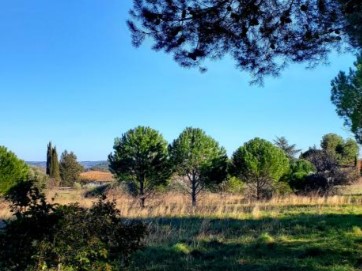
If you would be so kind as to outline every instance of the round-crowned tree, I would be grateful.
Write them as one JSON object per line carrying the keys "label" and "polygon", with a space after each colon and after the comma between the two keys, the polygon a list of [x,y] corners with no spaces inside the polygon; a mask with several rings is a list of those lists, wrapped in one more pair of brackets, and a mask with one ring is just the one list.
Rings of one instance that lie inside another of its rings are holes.
{"label": "round-crowned tree", "polygon": [[289,169],[289,161],[284,151],[272,144],[272,143],[260,138],[256,138],[249,141],[235,151],[232,157],[231,165],[232,173],[240,178],[247,183],[254,197],[258,200],[262,198],[265,193],[270,193],[280,179]]}
{"label": "round-crowned tree", "polygon": [[20,181],[27,179],[29,172],[29,168],[25,162],[17,158],[17,156],[12,152],[8,150],[5,146],[0,146],[0,195],[5,193],[14,185]]}
{"label": "round-crowned tree", "polygon": [[83,172],[84,168],[77,160],[77,156],[72,152],[68,153],[69,152],[65,150],[61,155],[60,164],[59,166],[61,179],[61,185],[64,186],[73,186],[75,182],[79,180],[80,176],[80,173]]}
{"label": "round-crowned tree", "polygon": [[185,176],[187,187],[192,198],[192,205],[196,207],[197,201],[197,195],[207,186],[219,183],[226,179],[227,173],[227,156],[224,148],[220,147],[218,143],[201,129],[188,127],[183,131],[170,147],[170,153],[173,166],[176,171],[180,176]]}
{"label": "round-crowned tree", "polygon": [[172,173],[169,161],[168,148],[168,144],[159,132],[149,127],[139,126],[123,134],[121,138],[116,138],[114,145],[114,153],[108,156],[110,170],[120,182],[125,182],[132,183],[135,188],[134,193],[135,196],[139,196],[141,207],[145,207],[145,198],[157,187],[167,185],[167,182]]}

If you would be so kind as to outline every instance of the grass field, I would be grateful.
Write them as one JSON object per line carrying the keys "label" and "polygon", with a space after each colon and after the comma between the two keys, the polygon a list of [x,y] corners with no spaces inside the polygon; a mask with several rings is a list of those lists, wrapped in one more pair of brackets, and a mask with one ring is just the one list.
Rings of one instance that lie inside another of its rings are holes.
{"label": "grass field", "polygon": [[[190,208],[190,198],[184,195],[172,193],[155,196],[146,201],[146,208],[140,208],[138,201],[118,191],[113,190],[108,193],[108,199],[115,199],[123,217],[131,219],[140,219],[147,224],[149,233],[144,241],[145,247],[133,256],[129,270],[287,270],[333,270],[337,271],[362,270],[362,199],[360,195],[336,196],[327,198],[290,196],[257,203],[247,201],[240,196],[221,194],[203,194],[196,209]],[[77,202],[84,206],[90,206],[96,199],[83,197],[84,190],[52,190],[47,192],[47,198],[62,204]],[[4,219],[11,214],[6,210],[4,203],[0,203],[2,207],[0,214]]]}
{"label": "grass field", "polygon": [[226,218],[207,216],[173,217],[161,217],[145,219],[149,226],[150,233],[146,241],[146,248],[135,255],[130,270],[362,270],[362,206],[345,205],[335,206],[292,205],[294,206],[278,206],[278,214],[263,212],[252,219],[253,211],[249,214],[245,214],[245,218]]}

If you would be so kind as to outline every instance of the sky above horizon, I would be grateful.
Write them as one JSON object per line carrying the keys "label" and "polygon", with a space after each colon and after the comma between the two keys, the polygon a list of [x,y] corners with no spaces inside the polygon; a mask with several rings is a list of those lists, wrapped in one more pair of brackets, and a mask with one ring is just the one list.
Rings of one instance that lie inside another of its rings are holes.
{"label": "sky above horizon", "polygon": [[113,147],[114,139],[127,131],[139,125],[149,126],[161,132],[167,141],[171,142],[188,126],[201,128],[225,147],[229,155],[244,143],[256,136],[272,141],[278,136],[285,136],[289,142],[304,150],[313,145],[319,146],[322,135],[335,132],[345,138],[354,136],[343,125],[343,120],[336,115],[334,106],[330,101],[330,83],[340,70],[347,71],[355,59],[353,55],[330,55],[330,65],[321,65],[311,70],[305,69],[305,64],[290,65],[278,78],[266,78],[264,87],[250,86],[248,74],[235,69],[235,64],[229,59],[208,63],[208,72],[202,74],[196,69],[183,69],[172,60],[172,56],[151,50],[150,40],[139,48],[132,47],[130,36],[126,23],[132,0],[105,1],[87,0],[40,1],[8,0],[0,2],[0,95],[0,144],[12,151],[20,158],[29,161],[45,161],[47,143],[51,141],[57,148],[59,154],[64,150],[73,151],[80,160],[106,160]]}

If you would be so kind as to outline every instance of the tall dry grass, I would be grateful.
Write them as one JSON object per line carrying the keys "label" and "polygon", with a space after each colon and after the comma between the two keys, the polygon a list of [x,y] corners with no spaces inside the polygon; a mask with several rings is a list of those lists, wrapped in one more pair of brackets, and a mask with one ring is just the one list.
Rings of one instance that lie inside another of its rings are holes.
{"label": "tall dry grass", "polygon": [[[107,198],[110,200],[115,200],[122,216],[130,218],[172,217],[187,217],[191,216],[223,218],[257,218],[265,216],[278,216],[291,207],[297,208],[297,207],[316,210],[320,213],[327,212],[333,212],[333,209],[343,208],[347,206],[362,205],[362,197],[350,196],[335,196],[325,197],[309,196],[311,197],[291,195],[283,197],[275,197],[270,200],[257,202],[245,199],[242,195],[236,195],[217,193],[204,193],[199,195],[198,200],[198,205],[195,209],[191,205],[191,200],[189,195],[178,193],[174,193],[156,194],[146,199],[146,208],[141,208],[138,199],[131,196],[119,190],[116,189],[108,191]],[[90,198],[84,197],[85,190],[70,190],[52,189],[46,191],[47,199],[51,202],[61,204],[79,203],[82,207],[90,207],[97,199],[96,197]],[[8,207],[4,201],[0,201],[0,219],[10,218],[11,214]]]}
{"label": "tall dry grass", "polygon": [[[308,196],[301,196],[291,195],[283,197],[275,197],[270,200],[257,202],[245,199],[242,195],[237,195],[218,193],[204,193],[199,195],[197,208],[192,208],[190,196],[182,193],[174,193],[156,194],[146,199],[146,208],[140,208],[139,200],[117,189],[109,191],[107,196],[109,200],[115,200],[117,204],[117,208],[121,211],[122,216],[133,218],[162,217],[208,216],[209,217],[230,217],[239,218],[248,216],[257,217],[265,215],[278,215],[290,206],[308,208],[312,207],[316,208],[321,212],[331,208],[342,208],[345,206],[362,205],[362,197],[348,196],[332,196],[328,197]],[[85,198],[83,190],[73,191],[66,191],[52,190],[47,192],[47,198],[54,198],[54,202],[61,204],[67,204],[77,202],[82,206],[87,207],[91,206],[98,198]]]}

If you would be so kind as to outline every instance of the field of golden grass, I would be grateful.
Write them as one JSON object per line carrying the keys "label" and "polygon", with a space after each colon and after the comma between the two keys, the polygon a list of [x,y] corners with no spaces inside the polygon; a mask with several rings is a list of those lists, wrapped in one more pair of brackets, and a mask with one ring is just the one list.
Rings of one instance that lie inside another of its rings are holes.
{"label": "field of golden grass", "polygon": [[[236,218],[257,218],[262,217],[266,214],[269,216],[280,216],[286,210],[291,207],[297,207],[317,210],[321,213],[339,209],[347,206],[362,205],[362,196],[345,195],[325,197],[309,196],[301,196],[291,195],[283,197],[275,197],[270,200],[257,202],[248,200],[240,195],[236,195],[220,193],[204,193],[199,195],[198,200],[198,205],[195,209],[191,205],[191,199],[189,195],[180,193],[172,193],[156,194],[146,199],[146,207],[141,209],[138,199],[127,194],[118,189],[112,189],[107,192],[107,200],[116,200],[117,206],[123,217],[132,218],[176,217],[193,217]],[[66,190],[55,188],[46,190],[46,196],[48,201],[53,203],[64,204],[78,203],[82,206],[89,207],[97,200],[97,197],[85,197],[86,189],[74,189]],[[5,219],[10,218],[11,214],[7,204],[4,200],[0,200],[0,219]]]}
{"label": "field of golden grass", "polygon": [[[309,196],[311,197],[290,195],[285,197],[276,197],[270,200],[258,202],[247,200],[242,195],[237,195],[218,193],[204,193],[199,195],[197,208],[192,208],[190,196],[185,194],[177,193],[156,194],[146,199],[146,208],[140,208],[139,200],[117,189],[109,190],[106,197],[110,200],[115,200],[118,208],[121,212],[122,216],[130,218],[171,217],[177,217],[200,216],[220,218],[237,218],[262,217],[264,213],[277,216],[290,206],[301,207],[309,207],[316,208],[323,212],[332,208],[342,208],[346,206],[362,205],[362,197],[358,196],[335,196],[325,197]],[[56,189],[46,191],[48,199],[60,204],[68,204],[78,202],[81,206],[90,207],[97,199],[96,197],[88,198],[84,198],[85,190],[71,190],[67,191]]]}
{"label": "field of golden grass", "polygon": [[[248,200],[242,196],[222,193],[204,193],[199,195],[197,208],[192,208],[190,196],[179,193],[170,193],[156,194],[146,199],[146,208],[141,208],[138,199],[132,197],[118,189],[112,188],[107,193],[107,199],[115,200],[123,218],[136,218],[146,223],[148,233],[144,240],[145,248],[134,254],[128,270],[173,270],[177,271],[192,270],[258,270],[262,271],[279,270],[330,271],[328,270],[355,271],[362,270],[362,257],[360,256],[362,235],[362,196],[357,194],[326,197],[306,197],[291,195],[284,197],[276,197],[268,201],[257,202]],[[82,206],[89,207],[96,201],[98,197],[85,197],[87,189],[72,189],[68,190],[56,188],[45,190],[46,196],[49,202],[64,204],[78,203]],[[4,201],[0,201],[0,221],[12,217],[9,209]]]}
{"label": "field of golden grass", "polygon": [[101,182],[110,182],[114,181],[113,175],[109,172],[97,171],[86,171],[88,172],[83,172],[80,174],[80,178],[81,182],[90,182],[94,181]]}

